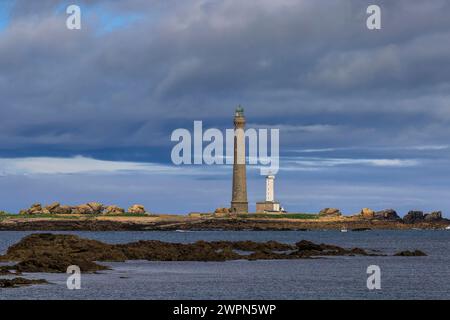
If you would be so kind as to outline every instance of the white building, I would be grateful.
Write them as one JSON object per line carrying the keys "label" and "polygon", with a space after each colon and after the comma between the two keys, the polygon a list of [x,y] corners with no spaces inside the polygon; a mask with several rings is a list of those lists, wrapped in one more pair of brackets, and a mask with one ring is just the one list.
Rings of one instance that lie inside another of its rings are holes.
{"label": "white building", "polygon": [[273,175],[268,175],[266,178],[266,197],[265,201],[259,202],[256,203],[256,212],[259,213],[279,213],[283,212],[279,202],[275,201],[275,185],[274,187],[275,176]]}

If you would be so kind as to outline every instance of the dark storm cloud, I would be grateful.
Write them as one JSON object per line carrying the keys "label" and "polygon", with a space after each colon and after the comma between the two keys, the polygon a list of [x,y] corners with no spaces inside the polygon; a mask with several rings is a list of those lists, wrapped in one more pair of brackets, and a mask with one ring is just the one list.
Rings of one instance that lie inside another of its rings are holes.
{"label": "dark storm cloud", "polygon": [[[330,1],[325,5],[310,1],[190,1],[186,3],[129,1],[100,1],[80,2],[83,10],[83,30],[70,32],[65,27],[65,13],[56,11],[65,3],[58,1],[45,1],[38,5],[17,1],[11,24],[1,35],[0,42],[3,104],[1,110],[2,122],[0,143],[5,148],[44,146],[84,151],[112,147],[168,146],[169,131],[180,126],[189,127],[193,119],[206,119],[209,125],[229,126],[229,116],[235,104],[244,102],[251,123],[278,126],[281,130],[284,147],[306,147],[391,144],[396,145],[438,143],[447,140],[449,115],[449,24],[445,13],[449,6],[448,2],[438,1],[428,4],[416,1],[382,2],[383,30],[370,33],[365,27],[367,1]],[[104,22],[100,17],[106,13],[110,19],[138,12],[143,18],[111,32],[98,33]],[[295,130],[296,127],[323,128],[328,130]]]}
{"label": "dark storm cloud", "polygon": [[[328,125],[340,128],[335,136],[324,133],[305,133],[302,139],[287,135],[283,141],[290,144],[300,143],[338,145],[347,144],[435,143],[449,134],[450,26],[447,17],[450,7],[449,1],[381,1],[383,27],[381,31],[369,32],[365,26],[367,1],[330,1],[325,4],[312,1],[190,1],[182,2],[168,1],[163,4],[159,1],[80,1],[83,10],[87,12],[81,32],[65,30],[65,14],[60,9],[64,2],[53,0],[35,2],[17,0],[10,25],[0,35],[0,92],[2,97],[0,145],[4,148],[28,147],[33,144],[83,148],[130,146],[167,145],[169,132],[176,127],[190,125],[189,119],[208,119],[210,125],[229,126],[228,119],[234,105],[242,102],[254,123],[301,125]],[[100,17],[106,14],[111,19],[117,19],[120,15],[139,14],[141,18],[111,32],[97,33],[104,22]],[[354,133],[365,133],[359,138],[348,138]]]}

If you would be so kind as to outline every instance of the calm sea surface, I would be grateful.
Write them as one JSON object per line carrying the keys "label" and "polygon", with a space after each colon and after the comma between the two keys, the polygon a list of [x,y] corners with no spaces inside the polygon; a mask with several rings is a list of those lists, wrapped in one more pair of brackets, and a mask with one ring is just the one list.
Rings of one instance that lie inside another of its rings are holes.
{"label": "calm sea surface", "polygon": [[[374,231],[341,233],[337,231],[310,231],[306,232],[288,231],[215,231],[177,232],[57,232],[52,233],[69,233],[110,243],[123,243],[146,239],[185,243],[200,240],[243,240],[264,241],[273,240],[289,243],[293,243],[303,239],[348,247],[357,247],[380,250],[384,253],[392,254],[400,250],[419,249],[427,253],[428,257],[337,257],[309,260],[198,262],[163,262],[131,261],[124,263],[106,263],[113,269],[95,274],[82,274],[82,290],[68,290],[66,286],[67,274],[24,274],[28,278],[45,278],[52,284],[10,289],[0,289],[0,299],[450,299],[450,231],[413,231]],[[366,270],[369,265],[378,265],[381,269],[381,290],[368,291],[366,284],[367,278]],[[8,247],[32,232],[0,232],[0,253],[4,253]]]}

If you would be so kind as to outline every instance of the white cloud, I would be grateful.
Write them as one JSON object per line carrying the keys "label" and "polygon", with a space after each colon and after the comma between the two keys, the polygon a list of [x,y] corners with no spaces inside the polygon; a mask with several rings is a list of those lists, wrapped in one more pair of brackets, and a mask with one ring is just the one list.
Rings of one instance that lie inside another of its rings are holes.
{"label": "white cloud", "polygon": [[133,171],[138,172],[171,174],[170,173],[182,174],[186,172],[179,167],[149,163],[126,162],[120,161],[110,161],[100,160],[79,156],[69,158],[36,157],[16,158],[0,158],[0,175],[4,176],[9,175],[53,174],[72,174],[95,173],[109,173],[128,172]]}
{"label": "white cloud", "polygon": [[282,169],[295,170],[295,169],[302,170],[306,168],[332,167],[341,166],[358,165],[378,167],[408,167],[415,166],[419,165],[419,161],[414,159],[362,159],[340,158],[325,158],[303,157],[291,157],[286,160],[287,167],[282,166]]}
{"label": "white cloud", "polygon": [[435,150],[444,150],[449,149],[450,146],[448,145],[425,145],[421,146],[418,146],[410,147],[410,149],[422,151]]}
{"label": "white cloud", "polygon": [[387,151],[404,150],[427,151],[435,151],[446,150],[450,148],[450,145],[415,145],[413,146],[399,146],[365,147],[347,147],[331,148],[333,147],[327,148],[314,148],[308,149],[290,150],[291,152],[304,153],[332,152],[337,151],[347,151],[364,150]]}
{"label": "white cloud", "polygon": [[313,134],[322,133],[328,133],[335,132],[343,128],[343,126],[324,124],[301,125],[271,124],[249,124],[248,127],[259,129],[278,129],[284,133],[295,133],[299,132],[308,133],[315,133]]}

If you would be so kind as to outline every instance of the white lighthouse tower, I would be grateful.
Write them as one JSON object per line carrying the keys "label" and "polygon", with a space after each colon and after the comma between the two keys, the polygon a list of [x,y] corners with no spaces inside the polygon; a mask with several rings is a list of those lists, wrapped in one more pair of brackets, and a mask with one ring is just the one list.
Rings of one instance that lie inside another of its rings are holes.
{"label": "white lighthouse tower", "polygon": [[275,197],[274,192],[275,194],[274,186],[275,176],[271,174],[269,174],[266,178],[266,194],[265,201],[259,202],[256,203],[256,212],[259,213],[269,213],[278,214],[284,212],[281,208],[280,203],[276,201],[275,202]]}
{"label": "white lighthouse tower", "polygon": [[273,175],[268,175],[266,178],[266,202],[273,202],[274,200],[274,182],[275,176]]}

